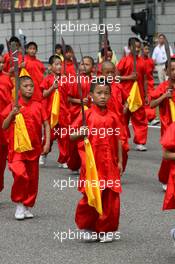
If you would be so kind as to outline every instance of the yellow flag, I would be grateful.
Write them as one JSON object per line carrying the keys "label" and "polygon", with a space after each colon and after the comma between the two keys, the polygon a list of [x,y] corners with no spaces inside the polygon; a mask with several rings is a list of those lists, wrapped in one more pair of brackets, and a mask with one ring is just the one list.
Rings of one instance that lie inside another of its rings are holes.
{"label": "yellow flag", "polygon": [[51,121],[50,119],[51,128],[55,127],[57,124],[59,119],[60,103],[60,95],[58,90],[55,90],[55,92],[53,98],[51,113]]}
{"label": "yellow flag", "polygon": [[84,140],[85,147],[86,161],[86,183],[85,188],[86,194],[88,198],[88,204],[93,207],[95,207],[96,211],[101,215],[102,215],[102,203],[101,199],[99,182],[97,170],[93,153],[91,145],[88,139],[86,137]]}
{"label": "yellow flag", "polygon": [[25,76],[29,76],[30,78],[30,75],[25,68],[22,68],[20,73],[19,77]]}
{"label": "yellow flag", "polygon": [[20,112],[19,114],[17,114],[15,118],[14,135],[14,150],[19,153],[31,150],[33,149],[31,143],[25,123],[23,116]]}
{"label": "yellow flag", "polygon": [[171,98],[169,99],[170,109],[172,121],[173,123],[175,120],[175,104]]}
{"label": "yellow flag", "polygon": [[127,99],[127,100],[129,107],[130,112],[135,112],[137,110],[143,105],[142,100],[140,93],[139,86],[138,87],[138,83],[139,82],[135,81],[132,87],[128,98]]}

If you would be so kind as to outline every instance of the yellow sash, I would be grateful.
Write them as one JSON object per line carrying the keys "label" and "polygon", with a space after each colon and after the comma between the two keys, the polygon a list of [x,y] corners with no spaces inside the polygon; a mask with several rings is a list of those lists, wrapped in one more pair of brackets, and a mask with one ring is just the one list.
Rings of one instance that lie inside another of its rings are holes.
{"label": "yellow sash", "polygon": [[96,211],[101,215],[102,215],[102,203],[101,199],[99,182],[97,170],[93,153],[91,145],[88,139],[86,139],[88,138],[84,139],[85,148],[86,158],[86,183],[85,188],[86,194],[88,198],[88,204],[93,207],[95,207]]}
{"label": "yellow sash", "polygon": [[30,78],[30,76],[26,69],[24,68],[22,68],[20,73],[19,77],[25,76],[29,76]]}
{"label": "yellow sash", "polygon": [[19,153],[31,150],[33,149],[31,143],[25,123],[23,116],[20,112],[19,114],[17,114],[15,118],[14,135],[14,150]]}
{"label": "yellow sash", "polygon": [[175,104],[171,98],[169,100],[170,108],[171,116],[173,123],[175,120]]}
{"label": "yellow sash", "polygon": [[58,123],[59,119],[60,105],[60,95],[58,90],[55,90],[55,92],[53,98],[51,113],[51,121],[50,119],[51,128],[55,127]]}
{"label": "yellow sash", "polygon": [[130,112],[135,112],[137,110],[143,105],[142,100],[140,93],[139,86],[138,87],[138,83],[139,82],[135,81],[132,87],[128,98],[127,99],[127,100],[129,107]]}

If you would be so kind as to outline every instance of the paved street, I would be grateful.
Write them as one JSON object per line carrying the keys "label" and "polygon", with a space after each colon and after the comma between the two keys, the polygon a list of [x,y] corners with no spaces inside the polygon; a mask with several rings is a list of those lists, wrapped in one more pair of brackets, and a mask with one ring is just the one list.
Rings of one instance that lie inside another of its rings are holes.
{"label": "paved street", "polygon": [[175,248],[170,238],[169,231],[175,224],[175,212],[161,212],[163,197],[163,192],[157,180],[157,173],[161,158],[161,149],[159,145],[159,128],[149,128],[148,152],[142,153],[136,152],[131,144],[132,149],[130,152],[128,165],[126,173],[122,178],[123,192],[121,196],[121,210],[120,225],[121,239],[112,243],[105,244],[99,243],[86,243],[78,239],[67,239],[61,242],[54,233],[63,232],[76,231],[74,220],[75,207],[80,195],[75,188],[65,188],[61,191],[55,183],[60,179],[65,180],[69,178],[77,181],[77,175],[73,174],[68,170],[58,168],[56,161],[57,157],[56,144],[53,151],[48,157],[48,164],[47,168],[41,168],[38,200],[33,211],[35,218],[31,220],[27,220],[19,222],[14,219],[15,205],[10,202],[10,190],[12,182],[12,177],[7,169],[5,177],[5,189],[0,195],[0,264],[67,264],[69,263],[74,264],[104,263],[115,264],[145,264],[149,263],[154,264],[175,264]]}

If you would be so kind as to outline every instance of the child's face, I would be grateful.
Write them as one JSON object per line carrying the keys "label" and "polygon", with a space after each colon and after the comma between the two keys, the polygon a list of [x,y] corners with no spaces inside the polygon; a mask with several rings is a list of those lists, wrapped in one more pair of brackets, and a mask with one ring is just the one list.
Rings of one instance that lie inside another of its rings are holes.
{"label": "child's face", "polygon": [[171,62],[171,78],[174,82],[175,80],[175,62]]}
{"label": "child's face", "polygon": [[[141,50],[141,43],[139,42],[135,42],[135,49],[136,55],[140,55],[139,54]],[[133,53],[133,48],[131,44],[131,47],[128,48],[130,48],[132,53]]]}
{"label": "child's face", "polygon": [[34,57],[36,55],[37,51],[36,47],[34,45],[30,45],[27,50],[27,54],[32,57]]}
{"label": "child's face", "polygon": [[3,69],[4,63],[4,60],[2,56],[0,56],[0,73]]}
{"label": "child's face", "polygon": [[93,93],[91,93],[92,99],[93,97],[93,102],[98,106],[101,108],[106,108],[107,103],[111,95],[110,88],[110,87],[103,84],[97,84],[95,88]]}
{"label": "child's face", "polygon": [[148,56],[150,51],[148,46],[145,46],[143,49],[143,54],[144,56]]}
{"label": "child's face", "polygon": [[[15,41],[16,46],[19,51],[20,48],[20,44],[19,43]],[[11,42],[10,44],[10,49],[11,47]]]}
{"label": "child's face", "polygon": [[83,59],[83,63],[81,60],[80,67],[80,72],[83,73],[87,74],[88,75],[92,72],[93,68],[93,66],[91,60],[87,58]]}
{"label": "child's face", "polygon": [[107,61],[111,61],[112,59],[112,55],[113,55],[112,51],[107,51]]}
{"label": "child's face", "polygon": [[72,60],[73,54],[73,52],[71,51],[69,51],[65,53],[65,56],[66,60]]}
{"label": "child's face", "polygon": [[20,90],[22,97],[27,98],[25,99],[30,99],[32,97],[34,90],[34,86],[32,80],[28,79],[29,80],[25,80],[21,81],[20,86]]}
{"label": "child's face", "polygon": [[61,48],[57,48],[55,51],[56,54],[61,55],[62,53]]}
{"label": "child's face", "polygon": [[115,75],[115,68],[111,65],[112,66],[107,66],[103,69],[102,74],[103,76],[107,78],[109,76],[110,76],[114,77]]}
{"label": "child's face", "polygon": [[52,65],[51,66],[51,70],[54,74],[59,75],[61,72],[61,61],[59,59],[55,59]]}

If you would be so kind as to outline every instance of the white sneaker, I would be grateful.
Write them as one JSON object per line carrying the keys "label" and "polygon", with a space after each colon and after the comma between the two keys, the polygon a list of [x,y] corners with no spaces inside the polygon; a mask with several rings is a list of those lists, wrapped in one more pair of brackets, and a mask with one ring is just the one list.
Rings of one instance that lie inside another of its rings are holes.
{"label": "white sneaker", "polygon": [[62,164],[60,163],[58,163],[58,167],[61,168],[62,168]]}
{"label": "white sneaker", "polygon": [[28,207],[25,207],[24,216],[24,218],[28,218],[29,219],[34,217],[34,216],[28,209]]}
{"label": "white sneaker", "polygon": [[150,123],[150,125],[154,126],[160,123],[159,119],[153,119]]}
{"label": "white sneaker", "polygon": [[15,219],[19,220],[23,220],[24,218],[24,214],[25,208],[23,204],[22,203],[18,203],[16,209],[15,215]]}
{"label": "white sneaker", "polygon": [[164,192],[165,191],[166,193],[167,188],[167,184],[162,184],[162,188]]}
{"label": "white sneaker", "polygon": [[141,144],[137,144],[136,146],[136,150],[139,151],[147,151],[147,149],[145,145]]}
{"label": "white sneaker", "polygon": [[173,240],[175,241],[175,228],[171,229],[170,233]]}
{"label": "white sneaker", "polygon": [[67,163],[63,163],[62,166],[62,168],[67,169],[68,168]]}
{"label": "white sneaker", "polygon": [[39,165],[42,166],[46,166],[47,156],[45,155],[41,155],[39,159]]}
{"label": "white sneaker", "polygon": [[111,232],[108,233],[108,232],[104,234],[103,234],[102,238],[100,235],[100,243],[109,243],[113,241],[113,236],[111,236]]}

